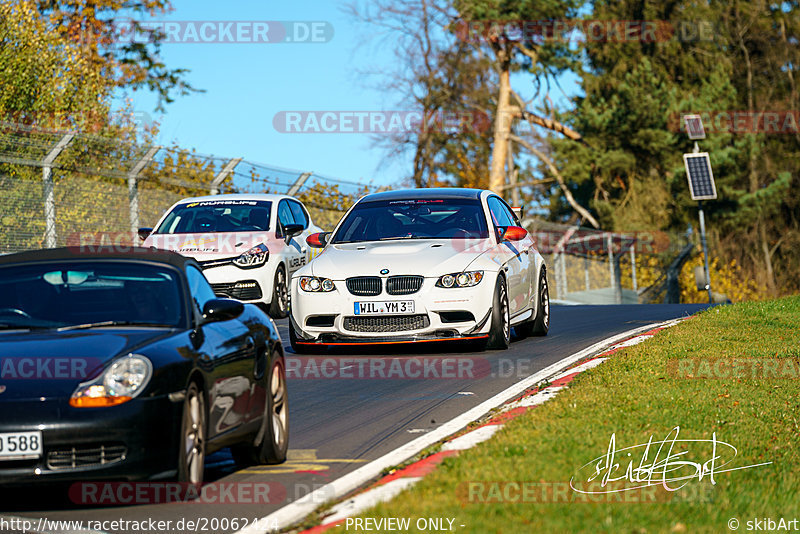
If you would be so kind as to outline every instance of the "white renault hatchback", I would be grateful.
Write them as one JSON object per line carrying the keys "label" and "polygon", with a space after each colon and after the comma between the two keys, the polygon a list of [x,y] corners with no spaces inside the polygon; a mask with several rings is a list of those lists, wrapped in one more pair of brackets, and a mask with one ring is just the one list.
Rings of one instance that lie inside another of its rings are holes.
{"label": "white renault hatchback", "polygon": [[143,246],[175,251],[198,261],[217,295],[236,299],[261,305],[274,318],[286,317],[289,307],[288,280],[295,271],[308,263],[311,254],[306,242],[307,237],[322,230],[313,224],[304,206],[296,199],[285,195],[263,194],[227,194],[183,199],[171,207],[153,229],[147,228],[140,229],[139,234],[144,240]]}
{"label": "white renault hatchback", "polygon": [[377,193],[362,197],[345,215],[333,232],[311,235],[307,241],[310,247],[325,247],[316,258],[293,275],[291,283],[292,306],[289,337],[295,352],[308,352],[321,347],[358,344],[464,340],[475,346],[504,349],[509,345],[512,326],[520,335],[545,335],[549,327],[549,295],[544,261],[511,208],[498,195],[485,190],[447,188],[406,190]]}

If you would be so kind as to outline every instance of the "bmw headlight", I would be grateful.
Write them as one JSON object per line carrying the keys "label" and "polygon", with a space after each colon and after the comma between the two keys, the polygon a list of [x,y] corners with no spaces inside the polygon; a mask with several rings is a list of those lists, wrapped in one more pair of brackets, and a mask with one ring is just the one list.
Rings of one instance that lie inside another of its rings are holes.
{"label": "bmw headlight", "polygon": [[258,267],[264,265],[268,259],[269,255],[269,251],[266,245],[260,244],[253,247],[233,260],[233,264],[241,268],[246,269]]}
{"label": "bmw headlight", "polygon": [[69,402],[71,406],[80,408],[89,407],[107,407],[124,403],[136,397],[144,390],[152,375],[152,364],[148,358],[140,355],[132,354],[117,360],[96,378],[80,384],[72,395]]}
{"label": "bmw headlight", "polygon": [[302,290],[308,292],[329,292],[335,290],[335,285],[333,281],[327,278],[303,276],[299,280],[299,285]]}
{"label": "bmw headlight", "polygon": [[483,279],[484,271],[470,271],[466,272],[447,274],[440,277],[436,284],[437,287],[450,288],[471,287],[477,285]]}

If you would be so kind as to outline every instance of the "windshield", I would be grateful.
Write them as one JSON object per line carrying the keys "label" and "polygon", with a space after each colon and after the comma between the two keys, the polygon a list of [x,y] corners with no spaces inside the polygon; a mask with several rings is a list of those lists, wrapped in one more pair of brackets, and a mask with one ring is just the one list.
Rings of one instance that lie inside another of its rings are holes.
{"label": "windshield", "polygon": [[421,239],[432,238],[465,239],[488,238],[488,232],[485,218],[480,201],[467,199],[414,199],[410,200],[376,201],[359,203],[347,216],[332,239],[333,244],[400,239]]}
{"label": "windshield", "polygon": [[241,200],[219,200],[195,202],[177,205],[153,233],[160,234],[175,234],[194,233],[267,231],[270,226],[271,201]]}
{"label": "windshield", "polygon": [[176,327],[184,323],[184,314],[178,273],[169,267],[114,261],[84,261],[72,263],[56,263],[19,265],[0,268],[0,330],[20,328],[59,328],[100,323],[153,325]]}

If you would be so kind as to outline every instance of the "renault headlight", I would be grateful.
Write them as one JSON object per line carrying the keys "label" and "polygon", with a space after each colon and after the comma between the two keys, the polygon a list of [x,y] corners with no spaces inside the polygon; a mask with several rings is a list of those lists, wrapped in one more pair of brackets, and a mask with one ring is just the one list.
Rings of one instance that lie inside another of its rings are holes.
{"label": "renault headlight", "polygon": [[470,287],[477,285],[483,279],[484,271],[470,271],[466,272],[447,274],[440,277],[436,284],[437,287],[447,288]]}
{"label": "renault headlight", "polygon": [[80,384],[72,395],[69,402],[71,406],[80,408],[113,406],[127,402],[139,395],[147,385],[152,375],[152,364],[148,358],[140,355],[131,354],[117,360],[96,378]]}
{"label": "renault headlight", "polygon": [[269,255],[269,251],[267,246],[263,244],[260,244],[253,247],[233,260],[233,264],[241,268],[246,269],[258,267],[264,265],[268,259]]}

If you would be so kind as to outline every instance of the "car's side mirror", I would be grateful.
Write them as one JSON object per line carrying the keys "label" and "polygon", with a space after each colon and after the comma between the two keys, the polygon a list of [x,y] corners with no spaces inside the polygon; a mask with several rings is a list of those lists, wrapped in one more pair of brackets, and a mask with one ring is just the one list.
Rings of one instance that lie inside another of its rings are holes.
{"label": "car's side mirror", "polygon": [[153,231],[153,228],[141,227],[143,228],[138,228],[138,231],[137,231],[139,239],[143,241],[147,239]]}
{"label": "car's side mirror", "polygon": [[517,226],[508,226],[504,227],[498,227],[497,232],[499,241],[519,241],[523,239],[528,236],[528,232],[524,228]]}
{"label": "car's side mirror", "polygon": [[240,316],[244,311],[244,304],[238,300],[221,298],[209,300],[205,305],[203,309],[203,318],[208,322],[224,321],[234,319]]}
{"label": "car's side mirror", "polygon": [[312,234],[306,238],[306,241],[309,246],[313,248],[323,248],[327,245],[330,234],[329,232],[321,232]]}
{"label": "car's side mirror", "polygon": [[293,237],[302,233],[304,229],[303,225],[299,224],[287,224],[283,226],[283,235],[287,242]]}

